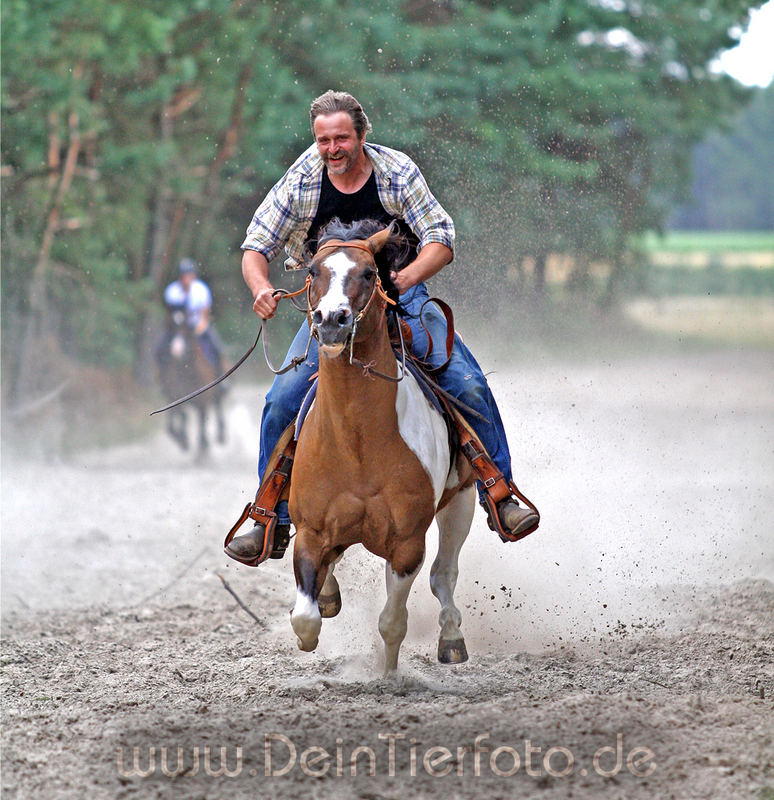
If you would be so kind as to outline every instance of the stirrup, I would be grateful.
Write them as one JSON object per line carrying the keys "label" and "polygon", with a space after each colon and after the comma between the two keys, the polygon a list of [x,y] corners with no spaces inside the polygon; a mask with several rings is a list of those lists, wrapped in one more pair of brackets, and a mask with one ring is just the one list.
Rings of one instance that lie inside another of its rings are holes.
{"label": "stirrup", "polygon": [[[496,532],[503,542],[516,542],[538,529],[541,515],[535,505],[521,493],[513,481],[508,481],[498,469],[483,446],[466,427],[458,428],[462,437],[461,450],[469,461],[478,480],[482,483],[485,490],[480,501],[487,514],[487,519],[490,529]],[[497,507],[499,503],[509,499],[518,498],[537,515],[537,521],[530,527],[516,534],[510,532],[503,527]]]}
{"label": "stirrup", "polygon": [[540,520],[540,515],[538,510],[524,498],[512,482],[508,482],[512,492],[511,497],[516,496],[523,500],[527,503],[527,507],[533,511],[537,516],[537,520],[535,524],[517,534],[514,534],[504,529],[497,509],[497,501],[488,492],[480,499],[480,503],[487,513],[487,522],[490,529],[497,533],[503,542],[517,542],[536,530],[539,526]]}
{"label": "stirrup", "polygon": [[[251,566],[257,566],[273,555],[275,532],[278,521],[277,515],[274,509],[282,496],[291,474],[296,443],[293,437],[295,421],[285,429],[270,458],[270,464],[274,465],[270,473],[267,468],[253,502],[246,505],[240,517],[226,536],[224,543],[224,550],[228,556],[241,563]],[[238,557],[226,549],[237,531],[248,518],[264,526],[265,531],[263,545],[258,556],[249,559]],[[278,550],[282,543],[278,541]]]}
{"label": "stirrup", "polygon": [[[272,556],[274,548],[274,535],[278,520],[276,512],[257,506],[253,503],[248,503],[237,521],[228,533],[224,541],[224,552],[231,558],[248,566],[256,567]],[[264,525],[264,539],[263,546],[259,554],[252,559],[242,558],[228,551],[228,546],[239,528],[245,523],[249,519]]]}

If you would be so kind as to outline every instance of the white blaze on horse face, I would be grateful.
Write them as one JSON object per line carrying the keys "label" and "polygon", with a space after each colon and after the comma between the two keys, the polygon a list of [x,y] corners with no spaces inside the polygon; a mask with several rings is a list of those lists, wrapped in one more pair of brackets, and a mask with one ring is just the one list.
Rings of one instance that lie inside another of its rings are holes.
{"label": "white blaze on horse face", "polygon": [[417,457],[428,475],[434,492],[434,501],[436,508],[446,485],[450,465],[450,454],[446,427],[440,415],[427,400],[413,375],[407,372],[403,380],[397,384],[396,407],[400,434],[408,446]]}
{"label": "white blaze on horse face", "polygon": [[[328,290],[318,303],[317,308],[325,319],[336,315],[343,310],[352,313],[350,301],[344,290],[344,286],[347,275],[356,263],[344,252],[337,252],[326,258],[322,262],[330,273],[330,280]],[[333,346],[321,346],[321,349],[331,355],[338,355],[344,348],[344,344]]]}

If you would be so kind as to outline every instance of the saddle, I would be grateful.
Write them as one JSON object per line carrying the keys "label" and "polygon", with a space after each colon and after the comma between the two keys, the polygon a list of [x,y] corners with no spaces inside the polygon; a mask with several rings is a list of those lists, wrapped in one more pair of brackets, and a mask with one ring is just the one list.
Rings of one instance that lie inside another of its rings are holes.
{"label": "saddle", "polygon": [[[411,329],[403,319],[393,316],[390,326],[391,341],[398,361],[405,364],[430,402],[440,413],[446,424],[451,453],[461,451],[469,461],[477,478],[487,491],[480,503],[487,514],[489,528],[497,533],[502,541],[518,541],[536,529],[537,525],[515,536],[503,528],[497,510],[497,503],[514,495],[538,514],[536,506],[521,493],[513,482],[505,479],[463,416],[462,410],[478,417],[477,413],[446,392],[439,386],[435,377],[446,369],[450,359],[455,335],[452,311],[446,303],[436,298],[431,298],[441,309],[447,319],[446,359],[440,366],[432,367],[409,351],[412,338]],[[224,548],[230,543],[239,528],[249,519],[264,525],[265,533],[262,551],[249,566],[257,566],[271,556],[274,550],[274,536],[277,523],[276,504],[287,497],[296,444],[301,427],[314,398],[317,384],[315,380],[305,398],[298,415],[283,433],[270,458],[254,501],[246,505],[240,517],[226,536]],[[428,340],[427,358],[434,347],[430,333],[425,326]]]}

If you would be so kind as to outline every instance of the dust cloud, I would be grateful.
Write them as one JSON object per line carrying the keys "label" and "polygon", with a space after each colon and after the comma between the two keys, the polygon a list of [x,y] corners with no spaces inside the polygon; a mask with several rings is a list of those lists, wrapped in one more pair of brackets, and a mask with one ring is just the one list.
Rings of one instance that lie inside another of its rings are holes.
{"label": "dust cloud", "polygon": [[[428,586],[428,572],[435,554],[435,527],[428,534],[428,557],[409,599],[409,630],[396,677],[382,678],[377,616],[384,601],[384,567],[354,547],[337,568],[344,610],[323,624],[319,648],[312,654],[299,652],[288,620],[294,588],[290,558],[249,569],[223,556],[222,538],[254,491],[259,418],[265,385],[235,384],[228,399],[229,441],[201,462],[177,450],[159,425],[134,441],[53,458],[2,449],[3,797],[103,798],[220,796],[305,797],[511,797],[540,792],[543,798],[740,798],[761,795],[770,784],[771,699],[774,694],[774,545],[774,367],[768,352],[723,348],[579,358],[536,352],[530,360],[476,346],[502,410],[513,456],[516,483],[542,510],[541,528],[517,544],[500,544],[479,509],[462,555],[457,595],[470,661],[449,668],[436,663],[438,605]],[[487,761],[485,774],[472,774],[469,755],[444,780],[410,766],[406,747],[399,751],[395,776],[384,760],[382,735],[399,736],[427,747],[461,753],[484,734],[492,744],[518,749],[526,742],[572,754],[577,767],[562,776],[522,770],[506,778]],[[299,748],[373,748],[377,758],[374,776],[334,771],[319,779],[300,769],[264,779],[264,736],[279,732]],[[173,779],[159,772],[126,776],[115,755],[161,748],[189,754],[203,746],[244,754],[243,769],[232,778],[192,768]],[[596,754],[619,741],[652,751],[657,771],[645,778],[623,770],[613,781],[592,771]],[[258,619],[251,619],[225,590],[222,578]]]}
{"label": "dust cloud", "polygon": [[[541,529],[517,544],[502,544],[488,528],[480,508],[462,553],[457,596],[470,649],[488,651],[539,650],[545,647],[664,624],[681,616],[673,587],[727,583],[746,577],[774,578],[773,522],[774,450],[774,372],[765,354],[730,351],[620,358],[582,363],[545,358],[515,369],[505,353],[485,355],[510,442],[516,483],[542,511]],[[3,454],[3,609],[87,607],[92,604],[131,605],[171,581],[189,557],[203,553],[188,577],[226,568],[259,585],[270,570],[290,604],[293,591],[290,559],[251,570],[231,564],[220,553],[221,538],[254,490],[259,411],[265,386],[237,385],[229,406],[230,443],[215,449],[206,463],[197,465],[191,455],[177,451],[160,428],[149,440],[81,454],[55,464]],[[346,601],[341,617],[326,622],[321,653],[336,656],[378,646],[375,624],[384,591],[383,565],[367,553],[352,549],[337,568]],[[428,533],[428,555],[410,599],[409,642],[433,641],[439,607],[429,591],[428,574],[436,549],[436,526]]]}
{"label": "dust cloud", "polygon": [[[512,452],[516,484],[541,509],[541,529],[517,544],[502,544],[488,528],[480,508],[463,551],[456,598],[463,615],[463,627],[470,649],[489,652],[536,651],[571,641],[575,643],[682,624],[685,587],[723,584],[750,577],[774,578],[774,458],[773,397],[774,371],[764,355],[703,353],[690,356],[626,358],[583,364],[550,361],[516,371],[490,354],[490,383],[500,405]],[[333,657],[363,646],[352,638],[364,619],[377,619],[383,590],[383,569],[367,554],[348,553],[337,569],[343,592],[355,602],[341,613],[340,634],[321,646]],[[429,569],[436,552],[437,532],[434,525],[428,535],[428,554],[409,603],[409,640],[418,644],[435,639],[438,605],[428,591]],[[366,637],[372,648],[379,642]]]}

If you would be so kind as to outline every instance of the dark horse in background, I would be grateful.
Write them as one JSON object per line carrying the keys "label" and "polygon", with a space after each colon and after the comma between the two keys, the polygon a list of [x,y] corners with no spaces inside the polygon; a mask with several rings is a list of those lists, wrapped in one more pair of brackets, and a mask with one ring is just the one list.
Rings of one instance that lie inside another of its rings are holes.
{"label": "dark horse in background", "polygon": [[[217,377],[216,367],[206,358],[195,332],[188,325],[184,308],[171,307],[169,313],[167,329],[156,353],[159,369],[159,378],[163,394],[167,400],[171,401],[190,393]],[[197,454],[199,458],[205,457],[210,447],[207,429],[208,414],[210,407],[214,410],[218,443],[224,443],[226,439],[226,428],[222,405],[224,390],[220,385],[213,390],[199,395],[190,401],[198,422]],[[183,450],[188,450],[191,444],[188,431],[188,409],[183,404],[169,410],[167,420],[167,431]]]}

